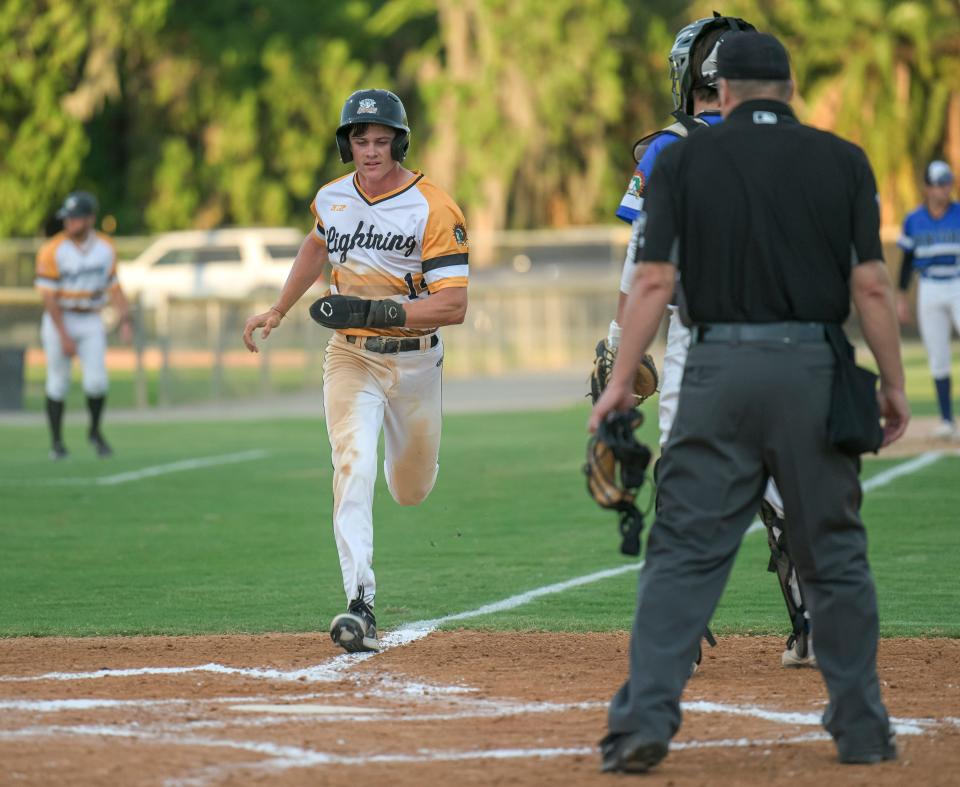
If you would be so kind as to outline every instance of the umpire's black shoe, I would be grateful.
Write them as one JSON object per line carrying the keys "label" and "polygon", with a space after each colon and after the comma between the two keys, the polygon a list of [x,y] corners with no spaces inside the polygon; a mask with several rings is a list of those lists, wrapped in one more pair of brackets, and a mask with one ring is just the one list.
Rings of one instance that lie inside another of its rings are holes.
{"label": "umpire's black shoe", "polygon": [[668,753],[668,744],[660,741],[651,741],[638,733],[609,733],[600,743],[602,759],[601,771],[606,772],[645,773],[662,761]]}
{"label": "umpire's black shoe", "polygon": [[335,617],[331,624],[330,635],[333,642],[351,653],[362,652],[376,652],[381,649],[377,635],[375,616],[371,608],[364,600],[361,587],[358,597],[351,601],[346,612]]}
{"label": "umpire's black shoe", "polygon": [[875,764],[886,761],[892,761],[898,759],[898,750],[894,733],[891,733],[880,749],[844,753],[840,754],[839,759],[841,763],[854,765],[861,764]]}
{"label": "umpire's black shoe", "polygon": [[110,446],[99,432],[89,434],[88,438],[90,443],[94,448],[98,457],[105,458],[112,456],[113,452]]}
{"label": "umpire's black shoe", "polygon": [[52,444],[49,454],[50,460],[59,461],[68,458],[69,454],[66,447],[62,441],[54,441]]}

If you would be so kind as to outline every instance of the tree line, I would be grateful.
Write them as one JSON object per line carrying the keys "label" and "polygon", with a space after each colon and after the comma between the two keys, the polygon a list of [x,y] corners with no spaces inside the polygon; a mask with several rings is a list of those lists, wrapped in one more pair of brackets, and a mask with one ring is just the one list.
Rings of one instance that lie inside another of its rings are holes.
{"label": "tree line", "polygon": [[918,175],[929,158],[943,156],[960,167],[960,0],[790,0],[709,0],[346,0],[320,3],[309,0],[0,0],[0,236],[40,233],[66,192],[81,187],[96,192],[120,233],[252,224],[306,224],[308,203],[318,186],[344,172],[333,141],[342,101],[359,86],[388,86],[405,100],[413,130],[410,165],[424,170],[462,202],[476,237],[498,228],[559,226],[609,221],[632,167],[631,148],[635,138],[663,125],[672,106],[666,56],[677,29],[718,7],[782,38],[791,54],[798,90],[795,106],[801,119],[851,139],[865,148],[877,172],[885,222],[895,222],[918,201]]}

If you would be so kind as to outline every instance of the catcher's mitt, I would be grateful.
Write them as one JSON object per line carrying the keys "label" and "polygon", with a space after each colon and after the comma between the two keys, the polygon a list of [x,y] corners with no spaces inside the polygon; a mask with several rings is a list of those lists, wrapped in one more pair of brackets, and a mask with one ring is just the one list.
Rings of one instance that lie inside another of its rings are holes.
{"label": "catcher's mitt", "polygon": [[[617,351],[610,347],[605,338],[597,344],[593,370],[590,379],[590,397],[595,405],[610,380]],[[647,354],[643,358],[637,370],[634,382],[634,393],[638,405],[657,392],[659,384],[658,372],[651,356]]]}
{"label": "catcher's mitt", "polygon": [[642,415],[637,409],[621,413],[612,413],[602,421],[597,431],[590,439],[587,446],[587,459],[584,469],[589,494],[601,507],[615,510],[620,513],[621,552],[628,555],[638,555],[640,551],[640,537],[643,527],[643,516],[634,504],[637,491],[644,481],[651,458],[650,449],[637,441],[634,432],[642,423]]}

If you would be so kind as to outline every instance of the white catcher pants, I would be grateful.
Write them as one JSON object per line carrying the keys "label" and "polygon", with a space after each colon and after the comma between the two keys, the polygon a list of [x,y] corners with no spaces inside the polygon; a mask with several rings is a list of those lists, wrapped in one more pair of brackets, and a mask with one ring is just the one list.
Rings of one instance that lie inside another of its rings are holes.
{"label": "white catcher pants", "polygon": [[951,367],[951,334],[954,327],[960,335],[960,278],[941,281],[921,278],[919,282],[917,308],[919,328],[926,349],[930,371],[933,379],[941,379],[950,375]]}
{"label": "white catcher pants", "polygon": [[[64,311],[62,316],[66,330],[77,346],[77,356],[81,364],[83,390],[88,396],[97,397],[105,395],[108,389],[108,380],[105,360],[107,344],[105,327],[99,312],[78,312]],[[47,370],[46,381],[46,393],[49,398],[59,401],[65,400],[70,388],[72,359],[63,352],[61,339],[51,316],[44,311],[41,327],[41,339],[45,354]]]}
{"label": "white catcher pants", "polygon": [[[678,308],[672,304],[669,308],[669,319],[667,341],[663,362],[659,400],[659,410],[660,446],[662,450],[667,443],[677,411],[683,374],[691,340],[691,332],[681,321]],[[783,502],[774,480],[770,478],[763,498],[774,508],[780,518],[784,517]]]}
{"label": "white catcher pants", "polygon": [[377,471],[378,439],[382,428],[385,438],[384,474],[390,494],[399,505],[417,505],[428,496],[437,478],[441,427],[441,378],[443,354],[442,341],[429,350],[386,354],[371,353],[350,343],[338,332],[329,341],[324,361],[324,406],[333,464],[333,525],[347,601],[356,598],[358,587],[363,585],[365,601],[372,604],[376,589],[373,567],[373,500]]}

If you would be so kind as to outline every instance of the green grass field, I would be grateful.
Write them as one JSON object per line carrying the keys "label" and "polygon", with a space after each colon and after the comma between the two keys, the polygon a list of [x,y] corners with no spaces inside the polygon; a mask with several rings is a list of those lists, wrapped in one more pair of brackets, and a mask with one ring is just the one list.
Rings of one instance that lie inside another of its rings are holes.
{"label": "green grass field", "polygon": [[[79,426],[68,428],[66,438],[74,456],[59,465],[46,459],[47,438],[43,427],[1,427],[0,486],[0,635],[75,635],[323,630],[344,603],[330,520],[331,474],[328,445],[322,421],[274,421],[111,425],[108,431],[118,455],[109,461],[95,460]],[[599,510],[586,496],[581,473],[587,411],[584,405],[560,412],[447,416],[438,485],[426,503],[413,509],[396,506],[380,480],[375,505],[379,620],[383,628],[470,609],[530,589],[627,562],[619,553],[614,514]],[[870,555],[878,583],[884,635],[960,635],[960,531],[957,524],[959,457],[949,457],[867,495],[864,512],[870,533]],[[622,630],[630,625],[636,577],[629,573],[468,623],[475,627],[563,630]],[[767,573],[765,535],[748,535],[714,624],[719,632],[787,633],[786,617],[775,577]],[[94,486],[87,479],[185,459],[252,449],[269,451],[265,459],[174,473],[112,486]],[[866,462],[865,477],[903,460]],[[654,424],[646,424],[643,436],[652,443]]]}

